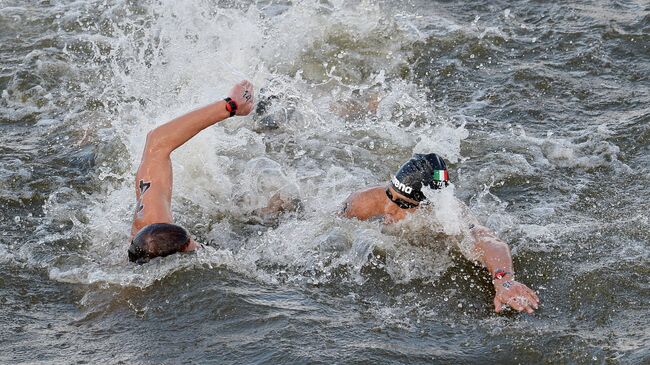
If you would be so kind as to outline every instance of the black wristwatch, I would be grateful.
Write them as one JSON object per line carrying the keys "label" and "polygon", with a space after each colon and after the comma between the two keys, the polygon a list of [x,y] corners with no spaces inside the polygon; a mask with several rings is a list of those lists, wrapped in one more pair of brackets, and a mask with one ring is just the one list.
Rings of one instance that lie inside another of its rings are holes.
{"label": "black wristwatch", "polygon": [[236,102],[229,97],[225,98],[224,101],[226,101],[226,109],[229,113],[230,111],[230,117],[234,116],[236,113],[238,107]]}

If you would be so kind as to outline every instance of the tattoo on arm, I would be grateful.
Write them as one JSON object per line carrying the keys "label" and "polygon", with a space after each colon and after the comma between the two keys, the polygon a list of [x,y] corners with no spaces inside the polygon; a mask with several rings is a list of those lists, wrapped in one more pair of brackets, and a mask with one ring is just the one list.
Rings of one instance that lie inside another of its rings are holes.
{"label": "tattoo on arm", "polygon": [[143,194],[151,187],[151,183],[149,182],[145,182],[144,180],[140,180],[139,185],[140,192],[141,196]]}
{"label": "tattoo on arm", "polygon": [[151,186],[151,182],[145,182],[143,179],[139,181],[140,199],[138,200],[136,212],[139,214],[144,210],[144,204],[142,203],[143,199],[143,195]]}

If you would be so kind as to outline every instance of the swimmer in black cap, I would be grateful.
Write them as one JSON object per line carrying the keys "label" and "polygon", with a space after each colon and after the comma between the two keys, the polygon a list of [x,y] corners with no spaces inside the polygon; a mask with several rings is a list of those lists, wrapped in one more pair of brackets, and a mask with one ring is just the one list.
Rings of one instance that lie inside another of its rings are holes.
{"label": "swimmer in black cap", "polygon": [[[426,186],[432,189],[440,189],[446,187],[449,182],[448,172],[444,160],[437,155],[433,154],[416,154],[402,166],[389,183],[353,193],[346,200],[341,214],[346,217],[364,220],[376,218],[382,218],[386,224],[397,222],[405,218],[408,214],[413,212],[427,199],[422,191],[422,187]],[[515,281],[512,261],[508,245],[496,237],[492,231],[478,223],[475,217],[468,214],[469,229],[475,243],[472,250],[482,265],[488,269],[492,276],[495,292],[494,304],[496,312],[500,312],[503,306],[507,305],[519,311],[525,311],[531,313],[538,308],[539,299],[535,292],[523,284]]]}
{"label": "swimmer in black cap", "polygon": [[192,251],[200,247],[183,227],[173,224],[171,209],[172,183],[172,175],[171,153],[204,129],[235,115],[242,116],[249,114],[254,104],[253,85],[247,81],[242,81],[231,89],[228,97],[186,114],[156,128],[148,133],[141,163],[137,172],[135,184],[137,204],[131,231],[132,240],[128,252],[129,261],[143,263],[155,257],[165,256],[178,252]]}

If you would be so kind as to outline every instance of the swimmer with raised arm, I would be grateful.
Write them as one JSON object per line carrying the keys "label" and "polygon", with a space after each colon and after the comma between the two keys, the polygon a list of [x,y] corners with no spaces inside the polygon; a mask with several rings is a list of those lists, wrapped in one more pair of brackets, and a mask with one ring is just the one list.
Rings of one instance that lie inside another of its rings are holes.
{"label": "swimmer with raised arm", "polygon": [[[426,202],[435,206],[435,202],[428,201],[422,191],[422,186],[427,186],[432,189],[441,189],[447,186],[449,180],[446,165],[443,159],[433,154],[415,154],[411,159],[401,166],[396,175],[386,184],[353,193],[346,200],[341,214],[346,217],[364,220],[375,218],[383,218],[384,222],[388,224],[400,221],[416,210],[420,204]],[[465,214],[469,230],[474,240],[472,251],[482,265],[490,272],[495,290],[494,304],[496,312],[500,312],[503,306],[507,305],[519,311],[525,311],[531,313],[538,308],[539,299],[535,292],[523,284],[515,280],[511,256],[508,245],[502,241],[489,229],[479,224],[476,218],[469,214]]]}
{"label": "swimmer with raised arm", "polygon": [[200,245],[192,239],[188,231],[182,227],[173,223],[171,208],[172,186],[173,176],[172,172],[171,153],[204,129],[235,115],[242,116],[249,114],[254,104],[253,85],[246,80],[234,86],[226,99],[215,102],[172,120],[154,129],[148,133],[142,159],[136,175],[135,185],[137,202],[131,232],[132,241],[128,251],[129,260],[138,263],[144,263],[155,257],[167,256],[171,254],[196,250]]}

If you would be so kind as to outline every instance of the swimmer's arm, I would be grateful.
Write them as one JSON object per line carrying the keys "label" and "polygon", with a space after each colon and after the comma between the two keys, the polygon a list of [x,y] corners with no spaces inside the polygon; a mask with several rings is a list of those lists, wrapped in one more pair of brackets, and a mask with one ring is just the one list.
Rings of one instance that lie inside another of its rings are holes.
{"label": "swimmer's arm", "polygon": [[[496,312],[500,312],[503,305],[508,305],[519,311],[526,311],[531,314],[538,307],[539,299],[535,292],[523,284],[515,281],[514,276],[515,275],[510,250],[508,245],[497,237],[496,234],[486,227],[478,223],[478,220],[470,213],[468,208],[462,203],[461,204],[463,211],[463,215],[470,228],[470,233],[474,241],[472,249],[472,254],[489,272],[493,280],[493,284],[495,288],[495,294],[494,303]],[[503,278],[498,279],[494,276],[500,271],[507,273]],[[527,299],[524,301],[516,300],[519,296]]]}
{"label": "swimmer's arm", "polygon": [[457,199],[457,203],[461,211],[461,218],[468,227],[474,243],[469,253],[464,252],[469,260],[478,260],[490,273],[493,276],[497,270],[504,270],[514,275],[514,271],[508,245],[502,241],[488,228],[480,224],[478,220],[464,203]]}
{"label": "swimmer's arm", "polygon": [[[176,118],[152,130],[147,136],[147,143],[145,149],[145,155],[168,155],[204,129],[226,119],[230,116],[230,112],[226,109],[227,101],[220,100]],[[234,86],[229,95],[238,105],[236,115],[247,115],[251,110],[254,102],[253,93],[253,87],[251,83],[247,81],[244,81]]]}
{"label": "swimmer's arm", "polygon": [[337,213],[338,216],[341,216],[347,218],[354,218],[358,216],[358,214],[355,209],[353,204],[354,200],[354,197],[355,193],[352,193],[343,203],[342,207]]}
{"label": "swimmer's arm", "polygon": [[472,249],[475,256],[479,261],[490,273],[493,278],[498,269],[510,273],[514,277],[514,271],[509,246],[504,242],[497,238],[493,232],[484,226],[477,224],[472,224],[470,231],[475,243]]}
{"label": "swimmer's arm", "polygon": [[250,212],[250,218],[249,222],[260,224],[266,226],[272,226],[277,225],[280,217],[283,213],[294,212],[300,212],[303,208],[302,202],[298,198],[282,193],[275,193],[269,200],[268,204],[264,207],[256,209]]}
{"label": "swimmer's arm", "polygon": [[[508,245],[504,242],[497,238],[495,234],[486,227],[479,225],[475,225],[470,231],[476,242],[473,249],[478,256],[480,261],[490,272],[495,290],[494,306],[496,312],[500,312],[503,306],[507,305],[518,311],[525,311],[532,314],[538,307],[539,299],[535,292],[523,284],[515,280],[514,273],[510,251]],[[501,278],[495,277],[498,272],[506,275]]]}
{"label": "swimmer's arm", "polygon": [[261,215],[265,216],[268,215],[278,215],[285,212],[294,212],[302,209],[302,202],[297,198],[287,195],[280,193],[275,193],[269,200],[267,206],[253,210],[252,214]]}
{"label": "swimmer's arm", "polygon": [[226,110],[224,101],[219,101],[179,117],[152,130],[147,135],[141,163],[136,174],[136,195],[137,205],[132,227],[132,235],[136,234],[140,229],[149,224],[156,223],[172,223],[171,204],[173,175],[172,174],[171,152],[180,146],[203,129],[228,117],[230,113]]}
{"label": "swimmer's arm", "polygon": [[[136,175],[135,187],[137,204],[131,231],[132,237],[144,226],[154,223],[172,223],[171,204],[173,175],[170,153],[204,129],[229,117],[230,113],[226,108],[226,102],[221,100],[181,116],[156,128],[148,133],[141,162]],[[246,115],[251,111],[254,101],[252,84],[247,81],[242,81],[231,89],[229,96],[238,104],[236,115]]]}

